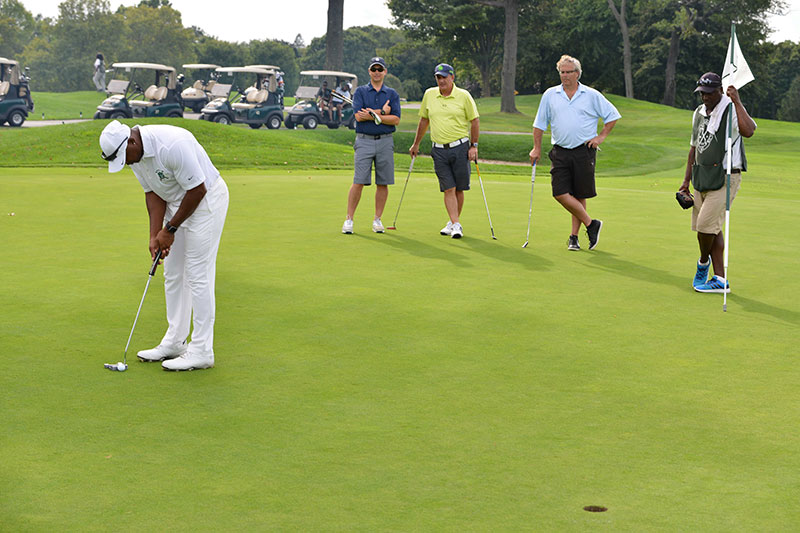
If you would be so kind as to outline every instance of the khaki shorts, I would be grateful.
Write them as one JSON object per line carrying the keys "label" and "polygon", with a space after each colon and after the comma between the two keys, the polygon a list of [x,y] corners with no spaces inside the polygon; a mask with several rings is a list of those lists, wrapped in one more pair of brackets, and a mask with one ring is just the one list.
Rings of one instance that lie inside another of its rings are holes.
{"label": "khaki shorts", "polygon": [[[716,235],[722,231],[726,207],[726,187],[724,186],[717,190],[701,192],[695,192],[694,197],[694,206],[692,212],[692,230],[697,232]],[[732,172],[730,180],[730,200],[732,204],[741,183],[741,172]]]}

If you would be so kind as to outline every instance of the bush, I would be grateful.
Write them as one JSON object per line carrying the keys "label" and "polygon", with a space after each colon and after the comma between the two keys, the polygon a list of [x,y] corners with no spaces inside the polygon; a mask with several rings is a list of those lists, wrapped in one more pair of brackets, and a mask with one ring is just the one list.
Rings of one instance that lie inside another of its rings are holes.
{"label": "bush", "polygon": [[777,111],[777,117],[779,120],[800,122],[800,74],[794,78]]}
{"label": "bush", "polygon": [[388,72],[384,80],[384,84],[388,87],[395,89],[399,94],[401,98],[405,98],[405,92],[402,86],[402,83],[398,77]]}
{"label": "bush", "polygon": [[423,93],[422,89],[419,83],[416,79],[408,79],[404,81],[403,80],[402,85],[403,89],[406,94],[406,98],[411,101],[416,101],[421,100]]}

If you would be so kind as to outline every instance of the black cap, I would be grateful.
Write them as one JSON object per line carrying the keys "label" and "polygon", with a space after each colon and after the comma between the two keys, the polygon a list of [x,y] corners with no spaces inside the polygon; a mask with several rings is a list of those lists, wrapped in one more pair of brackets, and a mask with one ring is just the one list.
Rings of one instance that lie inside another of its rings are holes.
{"label": "black cap", "polygon": [[703,74],[697,82],[697,87],[694,92],[699,92],[709,93],[714,92],[722,86],[721,79],[719,75],[712,72],[708,72]]}
{"label": "black cap", "polygon": [[370,68],[375,65],[381,65],[384,69],[388,69],[383,58],[379,57],[374,57],[370,59],[370,63],[369,68]]}

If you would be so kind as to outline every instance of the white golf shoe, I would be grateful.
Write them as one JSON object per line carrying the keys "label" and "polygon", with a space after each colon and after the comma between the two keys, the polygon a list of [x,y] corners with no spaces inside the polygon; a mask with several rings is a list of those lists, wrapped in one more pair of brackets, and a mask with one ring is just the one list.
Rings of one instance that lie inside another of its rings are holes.
{"label": "white golf shoe", "polygon": [[342,233],[347,234],[352,234],[353,232],[353,220],[351,219],[346,219],[343,225],[342,229]]}
{"label": "white golf shoe", "polygon": [[214,365],[214,356],[202,356],[188,353],[188,352],[176,358],[163,361],[162,366],[163,370],[180,371],[185,371],[197,369],[203,369],[212,368]]}
{"label": "white golf shoe", "polygon": [[187,344],[185,342],[179,345],[173,346],[160,344],[154,348],[140,351],[137,354],[138,359],[143,362],[158,362],[182,356],[187,351]]}
{"label": "white golf shoe", "polygon": [[448,221],[445,227],[440,230],[440,234],[443,235],[449,236],[452,232],[453,224],[451,221]]}
{"label": "white golf shoe", "polygon": [[380,233],[384,233],[385,229],[382,223],[380,218],[375,218],[372,224],[372,228],[373,232]]}
{"label": "white golf shoe", "polygon": [[460,239],[463,235],[463,229],[460,223],[457,222],[452,225],[451,237],[455,239]]}

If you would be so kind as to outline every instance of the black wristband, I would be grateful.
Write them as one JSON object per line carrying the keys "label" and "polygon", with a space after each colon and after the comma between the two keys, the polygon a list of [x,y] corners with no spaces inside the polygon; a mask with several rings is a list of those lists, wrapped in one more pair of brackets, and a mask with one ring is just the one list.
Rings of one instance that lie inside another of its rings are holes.
{"label": "black wristband", "polygon": [[178,227],[176,226],[172,226],[168,221],[165,225],[165,229],[170,233],[174,233],[173,234],[178,230]]}

